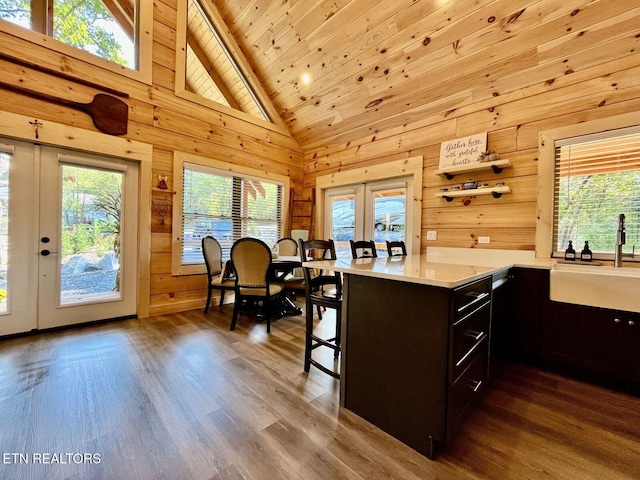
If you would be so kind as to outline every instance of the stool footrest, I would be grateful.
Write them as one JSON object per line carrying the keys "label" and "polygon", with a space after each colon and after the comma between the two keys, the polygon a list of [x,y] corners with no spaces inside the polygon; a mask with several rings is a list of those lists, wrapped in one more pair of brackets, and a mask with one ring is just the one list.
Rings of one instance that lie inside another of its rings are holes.
{"label": "stool footrest", "polygon": [[340,379],[340,374],[333,371],[327,368],[326,367],[315,360],[314,359],[310,359],[310,364],[314,366],[322,371],[327,374],[337,379]]}
{"label": "stool footrest", "polygon": [[331,348],[335,350],[339,350],[340,346],[335,344],[336,337],[329,339],[323,339],[316,336],[315,335],[311,335],[312,344],[311,348],[314,349],[321,346],[325,346]]}

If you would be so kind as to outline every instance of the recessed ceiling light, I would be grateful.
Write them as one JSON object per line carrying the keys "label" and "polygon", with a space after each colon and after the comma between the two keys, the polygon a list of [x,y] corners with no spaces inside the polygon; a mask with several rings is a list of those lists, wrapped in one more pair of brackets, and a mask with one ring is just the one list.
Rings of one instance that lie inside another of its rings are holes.
{"label": "recessed ceiling light", "polygon": [[301,80],[305,85],[310,83],[311,81],[311,77],[309,73],[303,73],[300,78],[301,78]]}

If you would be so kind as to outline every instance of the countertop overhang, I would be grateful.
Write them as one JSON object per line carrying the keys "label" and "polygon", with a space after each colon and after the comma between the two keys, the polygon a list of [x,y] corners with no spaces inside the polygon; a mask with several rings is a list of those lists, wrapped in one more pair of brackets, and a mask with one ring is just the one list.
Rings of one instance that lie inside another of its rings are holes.
{"label": "countertop overhang", "polygon": [[324,268],[348,274],[415,283],[446,288],[454,288],[479,279],[499,273],[515,266],[524,266],[538,268],[549,268],[549,262],[542,262],[534,259],[513,261],[513,259],[485,258],[479,255],[472,259],[449,258],[445,255],[428,254],[390,257],[364,258],[355,260],[349,259],[340,259],[333,261],[316,261],[303,264],[305,266],[317,268]]}
{"label": "countertop overhang", "polygon": [[511,268],[514,264],[506,263],[491,266],[487,265],[461,264],[433,262],[425,255],[406,255],[408,256],[349,259],[341,259],[330,261],[316,261],[303,264],[305,266],[317,268],[324,268],[348,274],[387,279],[446,288],[454,288],[505,270]]}

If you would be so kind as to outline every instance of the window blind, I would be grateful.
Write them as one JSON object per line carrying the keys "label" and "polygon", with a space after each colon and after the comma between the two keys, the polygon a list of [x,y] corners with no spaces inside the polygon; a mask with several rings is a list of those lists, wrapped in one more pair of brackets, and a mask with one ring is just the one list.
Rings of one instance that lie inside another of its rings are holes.
{"label": "window blind", "polygon": [[561,256],[571,240],[578,253],[587,240],[593,252],[612,253],[615,248],[618,215],[623,212],[626,216],[627,245],[640,245],[640,126],[556,141],[554,217],[554,253]]}
{"label": "window blind", "polygon": [[282,228],[283,200],[283,184],[263,179],[235,174],[199,165],[185,163],[183,169],[182,251],[182,264],[203,263],[201,241],[204,236],[211,235],[219,241],[222,247],[223,259],[228,259],[231,246],[238,239],[244,237],[259,238],[271,246],[279,239]]}

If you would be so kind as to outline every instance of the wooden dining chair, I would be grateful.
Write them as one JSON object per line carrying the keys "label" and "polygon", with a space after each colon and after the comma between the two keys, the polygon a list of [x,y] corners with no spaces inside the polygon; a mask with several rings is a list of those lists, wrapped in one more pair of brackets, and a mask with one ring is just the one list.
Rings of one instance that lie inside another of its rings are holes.
{"label": "wooden dining chair", "polygon": [[386,243],[388,256],[390,257],[395,256],[406,256],[407,254],[405,242],[400,240],[396,241],[388,241],[387,239]]}
{"label": "wooden dining chair", "polygon": [[205,236],[202,240],[202,250],[207,271],[208,290],[204,313],[208,313],[213,289],[221,291],[219,306],[223,305],[226,290],[235,290],[235,278],[233,278],[231,266],[229,262],[223,262],[222,257],[222,250],[218,241],[213,236]]}
{"label": "wooden dining chair", "polygon": [[374,240],[368,241],[362,240],[358,241],[350,240],[352,259],[364,258],[368,258],[377,257],[377,254]]}
{"label": "wooden dining chair", "polygon": [[280,239],[276,242],[278,246],[278,251],[279,255],[286,256],[298,256],[298,245],[296,241],[292,238],[288,237],[285,237]]}
{"label": "wooden dining chair", "polygon": [[[306,316],[305,349],[304,371],[309,372],[311,365],[336,378],[340,379],[340,373],[326,367],[319,362],[312,358],[312,350],[322,346],[334,349],[334,358],[337,359],[340,353],[341,342],[342,280],[339,272],[331,272],[307,266],[303,266],[305,282]],[[337,258],[333,240],[299,240],[300,246],[300,258],[303,263],[324,260],[333,260]],[[314,333],[314,323],[313,318],[314,306],[335,309],[336,323],[335,335],[331,338],[322,338]]]}
{"label": "wooden dining chair", "polygon": [[237,319],[242,302],[246,300],[254,300],[262,302],[262,311],[267,323],[267,334],[271,329],[271,317],[270,307],[272,302],[281,296],[284,288],[282,284],[269,281],[269,277],[272,265],[272,256],[270,248],[262,240],[247,237],[237,240],[232,246],[230,255],[235,273],[236,287],[236,296],[231,326],[231,330],[235,329]]}
{"label": "wooden dining chair", "polygon": [[[287,295],[293,300],[295,300],[298,294],[303,294],[305,290],[304,281],[304,276],[301,268],[296,268],[282,279],[285,291],[285,295]],[[298,243],[293,238],[287,237],[277,240],[278,250],[278,254],[281,256],[298,256]]]}

